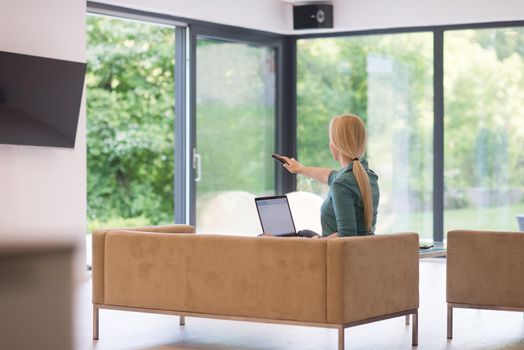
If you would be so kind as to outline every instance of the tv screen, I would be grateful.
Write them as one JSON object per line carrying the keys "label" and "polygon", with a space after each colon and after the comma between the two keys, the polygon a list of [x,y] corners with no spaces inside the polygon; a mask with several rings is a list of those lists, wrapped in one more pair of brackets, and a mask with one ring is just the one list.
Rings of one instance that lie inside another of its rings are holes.
{"label": "tv screen", "polygon": [[0,51],[0,144],[26,145],[55,147],[74,148],[86,67],[85,63],[74,62],[7,52]]}

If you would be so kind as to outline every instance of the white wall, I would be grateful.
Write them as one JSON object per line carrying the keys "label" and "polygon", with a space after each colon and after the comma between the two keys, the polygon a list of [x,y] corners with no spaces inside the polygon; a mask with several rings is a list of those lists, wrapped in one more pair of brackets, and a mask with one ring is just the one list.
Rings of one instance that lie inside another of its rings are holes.
{"label": "white wall", "polygon": [[[335,15],[335,29],[330,31],[341,31],[450,24],[486,22],[516,20],[524,20],[524,0],[360,0],[333,0]],[[292,18],[292,2],[315,2],[315,0],[196,0],[192,1],[182,0],[101,0],[102,2],[162,13],[226,24],[280,33],[290,34],[306,33],[312,31],[293,31]]]}
{"label": "white wall", "polygon": [[[335,31],[372,29],[453,24],[473,23],[518,20],[524,20],[524,1],[519,0],[395,0],[333,0]],[[287,4],[286,28],[292,28],[292,6]],[[300,33],[305,31],[294,31]]]}
{"label": "white wall", "polygon": [[[75,273],[78,278],[85,278],[86,189],[86,147],[85,102],[81,108],[75,148],[71,149],[0,145],[0,240],[15,236],[25,237],[44,236],[54,239],[72,239],[79,244],[75,260]],[[0,9],[0,50],[81,62],[85,62],[85,1],[81,0],[3,0]]]}
{"label": "white wall", "polygon": [[287,16],[286,9],[288,5],[280,0],[195,0],[191,1],[185,0],[100,0],[99,2],[141,10],[167,14],[194,19],[249,28],[277,32],[286,30]]}

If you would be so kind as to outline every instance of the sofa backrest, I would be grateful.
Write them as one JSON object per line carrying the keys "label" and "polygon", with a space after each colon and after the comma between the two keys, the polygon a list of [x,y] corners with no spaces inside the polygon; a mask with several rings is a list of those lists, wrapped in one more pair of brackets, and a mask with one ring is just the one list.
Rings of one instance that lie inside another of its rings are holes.
{"label": "sofa backrest", "polygon": [[242,237],[211,235],[185,235],[123,231],[110,231],[105,234],[105,251],[103,291],[103,304],[200,313],[298,321],[326,322],[326,241],[295,238],[287,239],[271,237]]}
{"label": "sofa backrest", "polygon": [[213,235],[185,235],[166,233],[113,230],[93,233],[93,303],[108,305],[265,319],[341,324],[418,308],[418,235],[413,233],[331,239],[278,238],[274,237],[244,237]]}
{"label": "sofa backrest", "polygon": [[447,243],[447,301],[451,303],[478,305],[516,307],[524,308],[524,233],[517,232],[479,231],[456,230],[448,232]]}

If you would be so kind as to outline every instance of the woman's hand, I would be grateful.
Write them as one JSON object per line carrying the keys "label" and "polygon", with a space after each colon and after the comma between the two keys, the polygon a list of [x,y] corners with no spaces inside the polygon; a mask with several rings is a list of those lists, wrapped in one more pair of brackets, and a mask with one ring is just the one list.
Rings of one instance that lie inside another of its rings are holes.
{"label": "woman's hand", "polygon": [[293,158],[291,158],[284,156],[280,157],[287,163],[283,165],[290,173],[299,174],[312,178],[322,183],[327,184],[328,182],[329,176],[332,171],[333,170],[328,168],[312,167],[304,166]]}
{"label": "woman's hand", "polygon": [[286,161],[287,164],[282,165],[291,173],[301,173],[304,167],[304,166],[293,158],[289,158],[284,156],[281,157]]}

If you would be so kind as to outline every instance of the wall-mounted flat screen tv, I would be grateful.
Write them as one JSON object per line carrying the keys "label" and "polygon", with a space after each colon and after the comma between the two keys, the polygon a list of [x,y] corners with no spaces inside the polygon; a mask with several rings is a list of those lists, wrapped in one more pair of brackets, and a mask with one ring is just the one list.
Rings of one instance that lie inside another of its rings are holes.
{"label": "wall-mounted flat screen tv", "polygon": [[7,144],[74,148],[86,68],[86,63],[74,62],[7,52],[0,51],[0,144]]}

